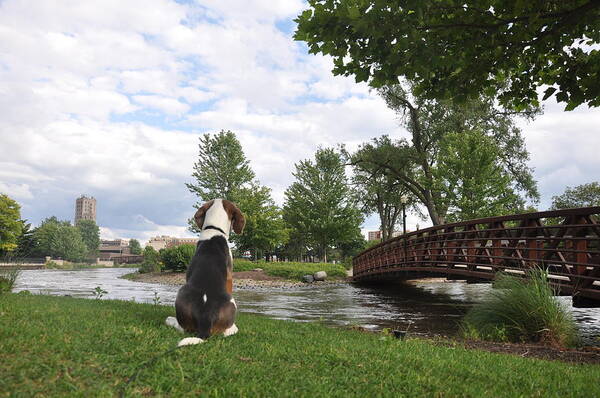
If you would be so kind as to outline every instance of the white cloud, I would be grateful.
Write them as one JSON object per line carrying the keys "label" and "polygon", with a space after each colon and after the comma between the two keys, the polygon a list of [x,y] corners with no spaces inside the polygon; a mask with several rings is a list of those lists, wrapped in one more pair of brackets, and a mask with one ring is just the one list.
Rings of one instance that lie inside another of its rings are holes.
{"label": "white cloud", "polygon": [[[22,202],[24,217],[35,223],[53,214],[66,219],[72,218],[74,198],[84,192],[99,198],[99,219],[105,236],[145,239],[158,234],[186,234],[186,222],[196,198],[185,189],[198,153],[198,135],[227,128],[236,132],[260,181],[272,188],[275,200],[282,204],[284,191],[291,182],[295,162],[312,156],[317,147],[345,143],[351,150],[370,138],[386,133],[396,137],[406,133],[398,127],[396,117],[365,84],[356,84],[352,78],[331,76],[331,58],[306,54],[305,46],[292,40],[293,19],[307,5],[302,1],[227,1],[208,0],[181,4],[173,0],[87,1],[7,0],[0,2],[0,188]],[[581,109],[567,114],[560,107],[550,104],[545,115],[523,128],[541,190],[547,201],[566,186],[597,180],[600,163],[595,153],[600,144],[600,115],[597,109]]]}

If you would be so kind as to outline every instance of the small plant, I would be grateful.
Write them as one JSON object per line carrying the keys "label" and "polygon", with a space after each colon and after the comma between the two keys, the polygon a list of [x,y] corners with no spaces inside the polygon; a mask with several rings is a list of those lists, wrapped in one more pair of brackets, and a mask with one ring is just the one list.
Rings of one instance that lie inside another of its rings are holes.
{"label": "small plant", "polygon": [[499,275],[495,282],[495,287],[481,303],[475,305],[466,315],[461,326],[463,336],[476,339],[499,341],[522,342],[537,342],[558,347],[573,346],[577,341],[577,330],[576,325],[569,311],[555,298],[555,294],[547,279],[546,271],[535,267],[529,273],[528,277],[524,278],[503,274]]}
{"label": "small plant", "polygon": [[153,304],[156,306],[160,305],[161,301],[160,297],[159,297],[157,292],[155,291],[154,293]]}
{"label": "small plant", "polygon": [[16,268],[15,269],[4,271],[0,274],[0,294],[12,291],[13,288],[20,273],[20,269]]}
{"label": "small plant", "polygon": [[99,299],[103,297],[104,295],[108,293],[107,291],[98,286],[97,285],[93,292],[94,296],[95,299]]}

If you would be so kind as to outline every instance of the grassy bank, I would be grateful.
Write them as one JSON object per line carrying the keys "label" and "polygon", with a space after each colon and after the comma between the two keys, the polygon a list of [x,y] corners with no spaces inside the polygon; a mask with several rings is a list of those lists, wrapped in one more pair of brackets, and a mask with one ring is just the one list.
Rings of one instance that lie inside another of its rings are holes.
{"label": "grassy bank", "polygon": [[248,271],[257,268],[262,268],[266,274],[281,277],[292,280],[301,280],[302,276],[309,274],[311,275],[318,271],[325,271],[329,278],[342,278],[346,277],[346,271],[342,264],[322,263],[283,262],[254,262],[243,259],[234,259],[234,271]]}
{"label": "grassy bank", "polygon": [[165,317],[174,313],[173,308],[128,302],[14,294],[0,295],[0,396],[86,396],[102,397],[115,396],[141,364],[141,373],[127,388],[127,396],[194,396],[220,397],[243,396],[251,397],[306,396],[372,397],[376,396],[495,397],[535,396],[543,397],[600,396],[600,365],[573,365],[463,349],[439,347],[420,340],[399,341],[389,337],[355,331],[328,328],[317,324],[284,322],[242,313],[238,318],[239,334],[228,338],[216,337],[201,345],[179,349],[145,366],[144,362],[175,346],[181,335],[163,324]]}

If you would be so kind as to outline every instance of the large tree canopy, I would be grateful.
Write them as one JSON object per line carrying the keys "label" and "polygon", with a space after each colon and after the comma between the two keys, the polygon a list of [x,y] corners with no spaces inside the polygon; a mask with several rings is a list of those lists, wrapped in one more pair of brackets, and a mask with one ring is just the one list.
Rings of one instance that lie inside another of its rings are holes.
{"label": "large tree canopy", "polygon": [[293,229],[306,237],[306,243],[316,249],[320,255],[327,261],[327,249],[333,246],[338,247],[345,242],[355,241],[360,232],[359,227],[363,219],[354,196],[349,187],[341,155],[332,149],[318,149],[315,155],[315,160],[303,160],[295,165],[296,170],[293,174],[297,180],[285,191],[284,218]]}
{"label": "large tree canopy", "polygon": [[412,0],[392,1],[370,0],[309,0],[310,8],[297,17],[298,27],[294,38],[307,42],[310,52],[331,55],[334,59],[333,73],[337,75],[354,75],[357,81],[368,81],[375,87],[398,82],[398,77],[404,77],[418,83],[417,88],[429,98],[450,98],[461,101],[483,93],[497,95],[503,105],[520,108],[530,104],[538,105],[537,87],[547,85],[544,99],[556,92],[557,101],[565,103],[568,111],[585,102],[590,106],[600,106],[600,51],[591,47],[600,43],[600,0],[574,0],[570,1],[550,0],[476,0],[466,1],[444,0]]}
{"label": "large tree canopy", "polygon": [[390,107],[400,115],[403,125],[411,135],[411,141],[403,139],[395,141],[386,136],[381,137],[364,144],[351,158],[351,163],[373,174],[382,172],[395,180],[401,188],[406,190],[418,201],[425,206],[434,226],[461,217],[476,217],[488,215],[486,208],[503,213],[520,211],[524,204],[521,195],[537,200],[539,195],[527,162],[529,158],[520,130],[515,126],[512,116],[495,108],[491,99],[482,96],[465,104],[458,105],[450,101],[428,100],[421,96],[415,96],[401,84],[380,89],[380,93]]}

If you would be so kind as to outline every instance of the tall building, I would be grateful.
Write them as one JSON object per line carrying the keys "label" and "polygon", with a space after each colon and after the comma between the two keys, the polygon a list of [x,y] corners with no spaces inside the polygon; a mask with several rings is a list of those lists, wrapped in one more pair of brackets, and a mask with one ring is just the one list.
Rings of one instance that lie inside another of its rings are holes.
{"label": "tall building", "polygon": [[92,197],[87,197],[83,194],[81,197],[76,199],[75,218],[75,224],[82,219],[87,220],[91,220],[96,221],[96,199]]}

